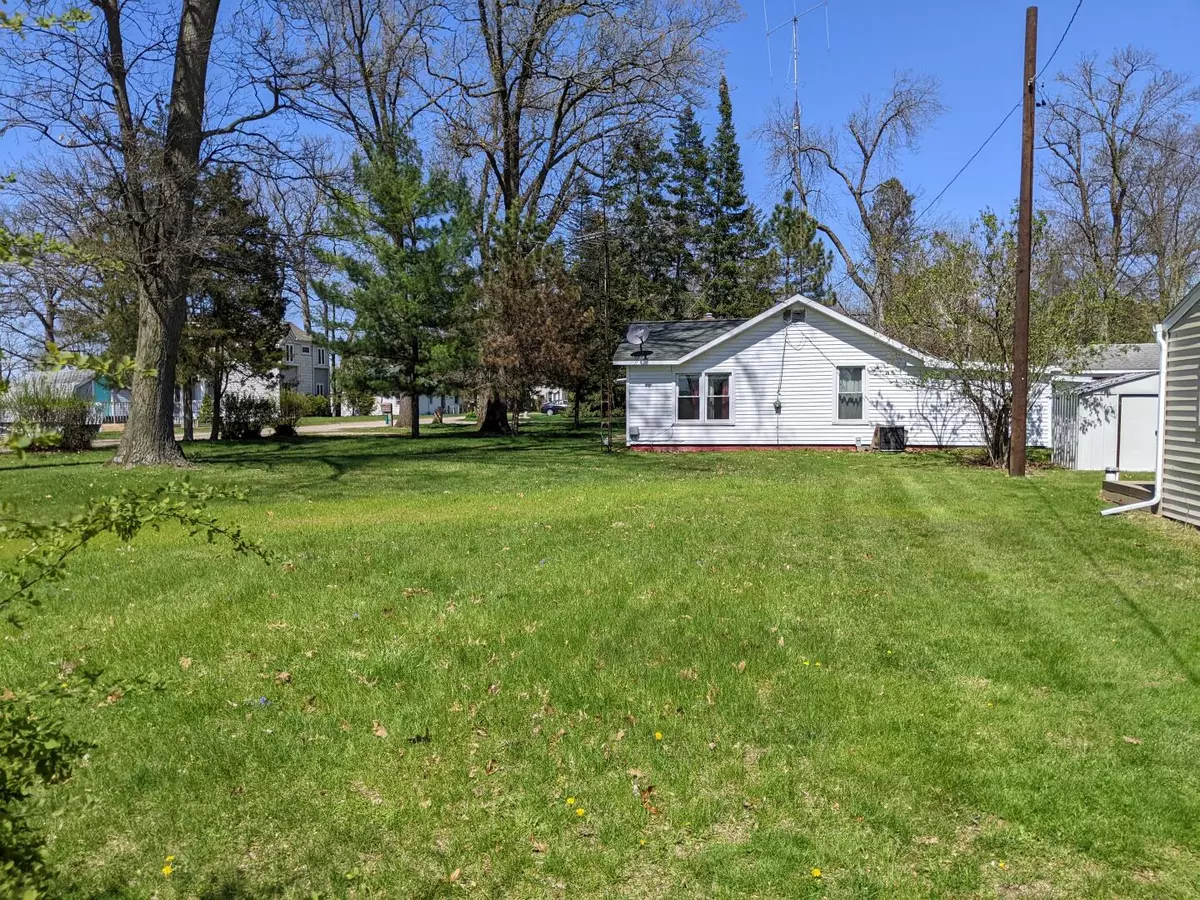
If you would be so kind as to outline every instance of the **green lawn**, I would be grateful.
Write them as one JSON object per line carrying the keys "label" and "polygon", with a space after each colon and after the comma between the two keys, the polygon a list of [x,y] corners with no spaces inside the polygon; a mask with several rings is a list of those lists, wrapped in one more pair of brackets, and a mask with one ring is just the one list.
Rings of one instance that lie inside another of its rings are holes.
{"label": "green lawn", "polygon": [[302,426],[313,425],[340,424],[359,422],[377,421],[382,423],[384,418],[382,415],[367,415],[363,416],[307,416],[300,419],[298,424]]}
{"label": "green lawn", "polygon": [[[194,483],[246,487],[251,503],[217,508],[280,554],[270,566],[166,532],[86,550],[22,635],[7,631],[0,663],[0,691],[32,685],[81,660],[131,686],[119,702],[78,711],[72,725],[98,745],[67,791],[91,800],[51,826],[63,897],[459,896],[512,897],[1179,897],[1200,895],[1200,533],[1140,515],[1101,520],[1097,473],[1038,472],[1022,483],[942,456],[802,452],[662,455],[600,452],[597,435],[539,419],[519,440],[483,439],[445,430],[418,441],[377,435],[191,447]],[[98,453],[0,462],[0,495],[21,509],[64,514],[88,496],[173,477],[112,469]]]}

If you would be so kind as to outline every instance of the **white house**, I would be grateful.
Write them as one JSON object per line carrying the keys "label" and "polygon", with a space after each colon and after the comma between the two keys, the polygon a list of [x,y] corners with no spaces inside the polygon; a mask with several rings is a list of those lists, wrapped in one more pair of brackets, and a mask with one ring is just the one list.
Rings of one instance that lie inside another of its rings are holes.
{"label": "white house", "polygon": [[[871,445],[877,426],[903,426],[909,447],[982,446],[982,429],[972,408],[955,392],[920,377],[938,370],[938,361],[828,307],[798,295],[746,320],[709,319],[644,324],[644,341],[621,343],[612,362],[626,369],[626,444],[637,449],[710,449],[755,446],[818,447],[840,448]],[[1050,391],[1043,385],[1032,385],[1027,443],[1036,446],[1050,446]]]}

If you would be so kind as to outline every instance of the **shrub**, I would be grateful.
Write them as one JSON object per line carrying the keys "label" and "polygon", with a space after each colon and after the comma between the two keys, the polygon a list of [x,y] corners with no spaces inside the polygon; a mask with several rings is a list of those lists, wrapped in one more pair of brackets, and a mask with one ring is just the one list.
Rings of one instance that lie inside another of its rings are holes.
{"label": "shrub", "polygon": [[299,395],[304,397],[305,407],[304,415],[311,417],[331,417],[331,405],[328,397],[313,395],[309,396]]}
{"label": "shrub", "polygon": [[268,397],[230,393],[223,398],[220,437],[227,440],[236,440],[260,437],[264,427],[273,423],[276,419],[276,403]]}
{"label": "shrub", "polygon": [[197,418],[199,424],[211,424],[213,417],[213,402],[210,394],[205,394],[200,405]]}
{"label": "shrub", "polygon": [[306,414],[309,406],[307,397],[291,389],[283,389],[281,393],[277,412],[273,423],[275,435],[285,437],[294,436],[296,432],[296,425]]}
{"label": "shrub", "polygon": [[52,442],[35,442],[35,447],[41,449],[88,450],[100,425],[93,420],[93,408],[91,403],[48,381],[34,381],[22,384],[5,397],[5,406],[15,421],[15,432],[33,432],[54,437]]}
{"label": "shrub", "polygon": [[371,415],[376,398],[371,391],[363,389],[350,389],[343,393],[345,404],[349,407],[351,415]]}

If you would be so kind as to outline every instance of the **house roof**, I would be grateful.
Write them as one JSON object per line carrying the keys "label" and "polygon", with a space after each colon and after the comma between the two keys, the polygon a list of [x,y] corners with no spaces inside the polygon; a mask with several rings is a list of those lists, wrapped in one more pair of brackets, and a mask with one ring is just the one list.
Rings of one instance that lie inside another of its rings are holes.
{"label": "house roof", "polygon": [[1182,301],[1171,310],[1164,319],[1162,326],[1163,330],[1168,332],[1181,320],[1200,302],[1200,281],[1185,295]]}
{"label": "house roof", "polygon": [[1070,388],[1069,392],[1082,395],[1106,391],[1112,388],[1125,384],[1158,377],[1158,371],[1131,371],[1123,374],[1101,379],[1081,382]]}
{"label": "house roof", "polygon": [[294,323],[288,322],[288,331],[287,338],[298,341],[313,342],[313,335],[304,331]]}
{"label": "house roof", "polygon": [[639,347],[626,340],[622,341],[613,357],[613,364],[626,366],[639,364],[672,365],[684,363],[787,308],[800,305],[850,327],[919,360],[937,365],[938,361],[883,334],[861,322],[801,295],[796,295],[771,307],[751,319],[723,319],[636,323],[645,325],[651,330],[639,353]]}
{"label": "house roof", "polygon": [[89,371],[67,367],[62,369],[42,371],[31,371],[13,381],[17,384],[21,384],[41,389],[48,389],[56,393],[72,393],[80,387],[96,379],[95,374]]}
{"label": "house roof", "polygon": [[1122,372],[1155,371],[1159,368],[1159,348],[1156,342],[1142,343],[1102,345],[1094,345],[1077,361],[1082,372],[1107,372],[1118,373]]}

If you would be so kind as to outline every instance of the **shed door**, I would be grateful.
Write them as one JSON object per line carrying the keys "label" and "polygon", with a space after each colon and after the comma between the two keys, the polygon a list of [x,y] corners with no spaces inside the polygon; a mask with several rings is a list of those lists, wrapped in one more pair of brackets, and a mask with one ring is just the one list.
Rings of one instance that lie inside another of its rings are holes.
{"label": "shed door", "polygon": [[1124,471],[1147,472],[1156,470],[1156,439],[1158,398],[1154,396],[1126,395],[1120,397],[1118,449],[1117,462],[1119,468]]}

